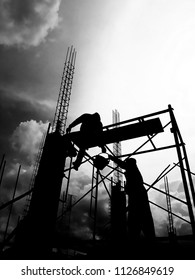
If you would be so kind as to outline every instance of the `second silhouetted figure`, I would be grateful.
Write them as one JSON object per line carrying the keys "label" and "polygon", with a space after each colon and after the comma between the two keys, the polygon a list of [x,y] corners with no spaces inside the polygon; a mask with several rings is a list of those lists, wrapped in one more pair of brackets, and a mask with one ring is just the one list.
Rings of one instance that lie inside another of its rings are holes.
{"label": "second silhouetted figure", "polygon": [[146,240],[153,241],[155,234],[154,225],[149,203],[146,189],[144,188],[142,176],[136,164],[136,160],[133,158],[128,158],[124,161],[112,156],[109,157],[125,171],[126,183],[125,187],[125,191],[128,196],[128,236],[130,241],[133,242],[140,239],[141,231],[144,235]]}

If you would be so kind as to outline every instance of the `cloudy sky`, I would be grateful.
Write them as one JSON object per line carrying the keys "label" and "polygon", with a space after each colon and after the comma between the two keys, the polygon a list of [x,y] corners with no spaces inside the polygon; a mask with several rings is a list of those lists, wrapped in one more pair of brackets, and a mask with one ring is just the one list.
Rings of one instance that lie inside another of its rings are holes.
{"label": "cloudy sky", "polygon": [[[68,123],[81,114],[87,112],[92,113],[96,111],[100,113],[104,126],[112,123],[112,110],[117,109],[120,113],[120,119],[124,120],[165,109],[171,103],[186,146],[192,171],[195,171],[195,136],[193,125],[195,121],[194,101],[195,84],[194,80],[195,74],[195,1],[187,0],[86,0],[0,0],[0,152],[0,156],[6,152],[7,165],[5,171],[4,184],[0,190],[0,203],[4,203],[12,195],[6,190],[12,188],[10,181],[16,177],[18,165],[22,163],[20,191],[26,189],[26,181],[32,169],[38,147],[47,123],[53,120],[67,48],[73,44],[77,52],[76,67],[69,110]],[[177,161],[177,157],[170,152],[155,156],[151,155],[137,158],[139,166],[147,183],[152,183],[167,165]],[[176,170],[171,179],[172,192],[182,197],[183,193],[178,173]],[[167,216],[161,210],[154,208],[153,212],[156,220],[160,217],[166,222]],[[187,218],[188,213],[175,203],[175,210]],[[151,192],[151,197],[164,205],[164,198]],[[133,146],[123,146],[124,152],[131,152]],[[78,190],[76,195],[81,195],[88,183],[88,178],[80,194]],[[78,177],[87,173],[83,167]],[[158,188],[162,187],[161,181]],[[163,142],[168,141],[168,137]]]}

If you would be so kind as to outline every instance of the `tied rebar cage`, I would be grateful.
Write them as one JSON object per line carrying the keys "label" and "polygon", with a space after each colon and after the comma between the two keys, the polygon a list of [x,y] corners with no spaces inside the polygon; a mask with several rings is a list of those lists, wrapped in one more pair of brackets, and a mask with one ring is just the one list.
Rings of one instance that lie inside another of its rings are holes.
{"label": "tied rebar cage", "polygon": [[174,226],[174,222],[173,218],[171,202],[169,186],[168,179],[167,175],[164,179],[165,190],[166,194],[167,207],[168,213],[168,233],[170,237],[174,237],[172,236],[176,235],[176,230]]}
{"label": "tied rebar cage", "polygon": [[[120,182],[122,186],[123,182],[123,177],[121,172],[121,168],[116,165],[118,164],[114,163],[113,162],[113,167],[117,167],[118,168],[114,171],[113,176],[114,183],[116,183]],[[121,147],[121,142],[116,142],[114,143],[113,144],[113,152],[114,156],[118,157],[121,156],[122,152]],[[112,111],[112,118],[113,124],[115,124],[117,128],[120,121],[120,115],[119,113],[116,109]]]}
{"label": "tied rebar cage", "polygon": [[68,48],[64,65],[63,73],[61,83],[59,95],[54,119],[52,128],[52,132],[56,132],[55,131],[60,133],[60,135],[64,135],[65,133],[66,124],[70,99],[72,87],[74,71],[75,70],[76,52],[72,45],[72,48]]}

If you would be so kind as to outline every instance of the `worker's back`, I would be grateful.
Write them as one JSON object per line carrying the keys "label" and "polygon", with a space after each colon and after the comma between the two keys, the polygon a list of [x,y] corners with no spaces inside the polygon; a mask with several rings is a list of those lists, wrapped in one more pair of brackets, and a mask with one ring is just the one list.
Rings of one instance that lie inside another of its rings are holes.
{"label": "worker's back", "polygon": [[96,114],[83,114],[82,118],[82,122],[80,131],[83,132],[88,132],[101,131],[102,129],[102,124],[100,120],[100,117],[98,113],[94,113]]}

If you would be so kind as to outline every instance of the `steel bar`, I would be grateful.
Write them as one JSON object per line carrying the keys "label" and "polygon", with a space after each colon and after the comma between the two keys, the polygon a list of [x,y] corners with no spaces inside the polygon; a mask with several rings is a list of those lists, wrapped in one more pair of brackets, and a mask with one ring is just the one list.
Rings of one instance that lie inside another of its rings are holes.
{"label": "steel bar", "polygon": [[0,165],[0,171],[1,173],[1,169],[4,162],[5,156],[5,154],[3,154],[2,159]]}
{"label": "steel bar", "polygon": [[[7,234],[7,230],[8,230],[9,223],[12,211],[13,203],[10,205],[9,213],[7,221],[5,230],[4,234],[4,238],[3,243],[4,244]],[[16,180],[14,188],[13,196],[12,197],[12,201],[14,200],[17,187],[20,173],[21,167],[21,166],[20,164],[18,171]]]}
{"label": "steel bar", "polygon": [[6,164],[6,160],[4,160],[1,174],[0,179],[0,187],[2,182],[3,177]]}
{"label": "steel bar", "polygon": [[[136,149],[133,153],[130,153],[127,155],[131,156],[135,154],[139,154],[136,152],[139,150],[149,142],[149,139],[146,141]],[[163,130],[164,129],[172,122],[170,121],[165,125],[163,126]],[[155,136],[159,134],[157,133],[153,134],[150,138],[151,139],[155,137]],[[126,155],[122,155],[121,157],[128,156]]]}
{"label": "steel bar", "polygon": [[[170,197],[181,202],[182,202],[182,203],[187,205],[187,202],[180,199],[170,194],[169,195]],[[166,195],[166,192],[163,191],[154,187],[153,185],[152,187],[153,189],[157,191]],[[150,185],[144,182],[144,185],[150,186]]]}
{"label": "steel bar", "polygon": [[93,191],[94,177],[94,172],[95,168],[93,164],[92,173],[92,178],[91,187],[91,191],[90,206],[90,215],[92,218],[92,211],[93,197]]}
{"label": "steel bar", "polygon": [[[67,181],[66,192],[65,197],[65,201],[67,201],[69,187],[70,179],[71,172],[71,168],[69,168],[68,173]],[[70,163],[70,167],[72,164],[72,158],[71,156]]]}
{"label": "steel bar", "polygon": [[[119,158],[124,157],[128,157],[126,156],[132,157],[130,156],[137,155],[147,153],[159,151],[172,148],[176,148],[176,145],[171,145],[169,146],[165,146],[158,148],[154,149],[156,150],[152,149],[151,149],[139,152],[133,153],[123,154],[125,155],[119,156]],[[181,146],[181,144],[178,145]]]}
{"label": "steel bar", "polygon": [[154,185],[166,175],[163,175],[163,173],[170,167],[170,163],[160,174],[151,185],[147,190],[147,192],[150,190],[153,185]]}
{"label": "steel bar", "polygon": [[33,191],[33,188],[29,190],[25,193],[17,197],[10,201],[9,201],[6,203],[0,206],[0,210],[1,210],[5,208],[13,203],[14,203],[19,200],[28,195]]}
{"label": "steel bar", "polygon": [[184,169],[182,157],[179,143],[178,134],[178,129],[177,125],[173,112],[173,110],[169,104],[169,110],[170,116],[172,123],[172,132],[175,140],[176,148],[180,165],[180,169],[183,181],[183,184],[186,197],[188,207],[189,215],[191,221],[192,231],[195,239],[195,225],[194,216],[191,203],[188,187],[186,178]]}
{"label": "steel bar", "polygon": [[98,194],[98,188],[99,182],[98,184],[99,173],[99,169],[97,169],[96,172],[96,178],[95,193],[95,199],[94,214],[94,221],[93,236],[93,240],[95,243],[96,239],[96,232],[97,216],[97,210]]}
{"label": "steel bar", "polygon": [[[155,150],[156,148],[156,146],[154,144],[150,135],[147,135],[149,141],[153,147]],[[139,119],[140,122],[144,122],[144,119],[142,118]]]}
{"label": "steel bar", "polygon": [[[86,196],[97,186],[93,186],[93,188],[88,191],[81,197],[73,204],[72,203],[72,207],[76,205]],[[112,175],[113,170],[107,174],[104,178],[99,181],[99,185],[104,179],[105,181],[106,177],[108,177],[111,173]],[[61,218],[62,215],[58,216],[57,220],[58,219]],[[64,215],[66,211],[62,214]]]}
{"label": "steel bar", "polygon": [[139,117],[134,118],[124,121],[120,122],[116,124],[114,124],[108,125],[103,127],[103,129],[107,129],[113,127],[117,125],[119,125],[119,126],[127,123],[137,121],[141,118],[147,118],[162,114],[169,112],[169,110],[167,109],[163,110],[158,112],[145,115],[143,115]]}
{"label": "steel bar", "polygon": [[[165,208],[151,201],[148,202],[150,203],[165,211],[167,212],[169,211]],[[191,222],[183,218],[172,212],[172,216],[173,215],[182,220],[190,224],[191,224]]]}
{"label": "steel bar", "polygon": [[[175,166],[180,167],[179,163],[175,164],[177,163],[173,163]],[[191,174],[195,176],[195,173],[194,173],[190,171]],[[188,169],[184,168],[185,171],[188,171],[186,170]]]}

